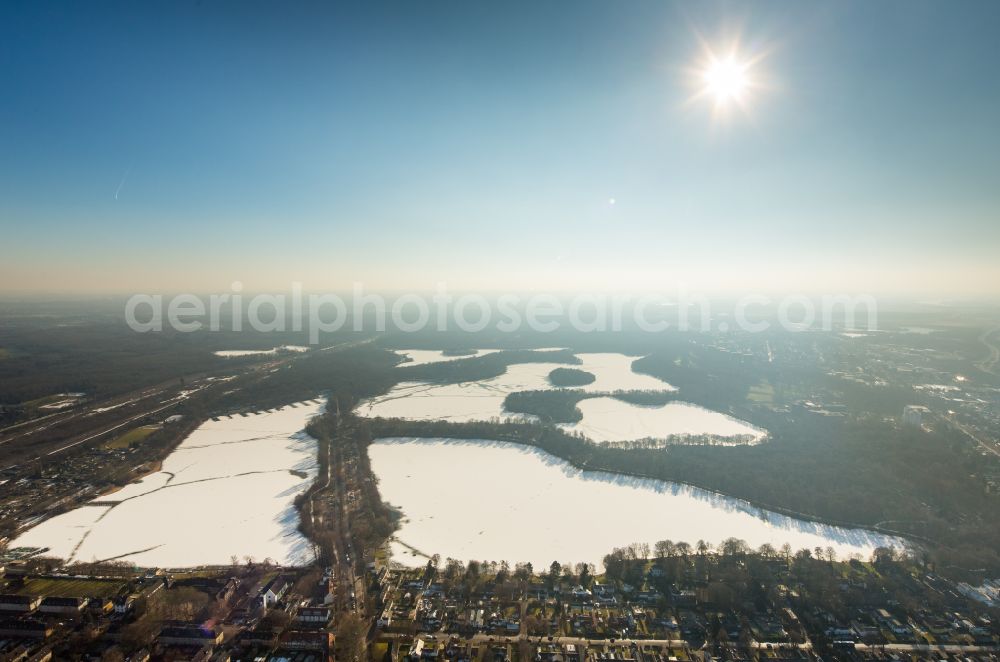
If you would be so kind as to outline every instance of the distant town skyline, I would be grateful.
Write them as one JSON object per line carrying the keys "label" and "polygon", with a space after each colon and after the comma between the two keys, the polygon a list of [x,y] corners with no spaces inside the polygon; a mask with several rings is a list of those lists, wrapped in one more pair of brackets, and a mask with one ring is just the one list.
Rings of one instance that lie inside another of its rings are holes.
{"label": "distant town skyline", "polygon": [[297,281],[309,290],[349,289],[356,281],[373,290],[431,289],[441,281],[454,290],[605,289],[670,291],[679,284],[709,292],[781,291],[860,292],[928,297],[1000,297],[1000,80],[993,71],[1000,58],[1000,5],[914,2],[754,5],[723,3],[467,3],[463,2],[329,4],[195,3],[130,4],[8,3],[0,11],[0,294],[90,294],[147,291],[225,291],[238,279],[250,291],[284,290]]}

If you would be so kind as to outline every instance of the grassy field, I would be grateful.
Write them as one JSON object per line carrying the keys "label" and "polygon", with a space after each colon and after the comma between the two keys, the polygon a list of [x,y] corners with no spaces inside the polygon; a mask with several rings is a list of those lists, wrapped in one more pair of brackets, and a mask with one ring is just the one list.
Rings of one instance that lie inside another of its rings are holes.
{"label": "grassy field", "polygon": [[123,434],[109,441],[104,444],[105,448],[112,449],[122,449],[130,447],[134,443],[139,443],[151,434],[159,429],[160,425],[147,425],[134,428]]}
{"label": "grassy field", "polygon": [[59,402],[69,400],[77,400],[77,397],[66,393],[58,393],[45,396],[24,402],[21,404],[26,408],[38,408],[46,405],[50,405]]}
{"label": "grassy field", "polygon": [[53,596],[62,597],[112,597],[118,595],[125,586],[124,582],[117,580],[110,580],[78,578],[68,578],[34,578],[26,580],[23,587],[19,588],[16,592],[21,595],[35,595],[45,597]]}
{"label": "grassy field", "polygon": [[749,391],[747,398],[751,401],[755,402],[768,404],[773,403],[774,397],[774,389],[772,385],[763,381],[756,385],[752,386]]}

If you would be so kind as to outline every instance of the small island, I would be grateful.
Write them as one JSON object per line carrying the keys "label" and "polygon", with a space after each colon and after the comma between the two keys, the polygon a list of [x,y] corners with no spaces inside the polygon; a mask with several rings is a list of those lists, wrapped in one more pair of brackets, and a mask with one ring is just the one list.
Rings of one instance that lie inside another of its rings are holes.
{"label": "small island", "polygon": [[588,372],[579,369],[569,368],[556,368],[550,372],[548,378],[551,384],[558,387],[571,387],[588,385],[595,381],[595,376]]}

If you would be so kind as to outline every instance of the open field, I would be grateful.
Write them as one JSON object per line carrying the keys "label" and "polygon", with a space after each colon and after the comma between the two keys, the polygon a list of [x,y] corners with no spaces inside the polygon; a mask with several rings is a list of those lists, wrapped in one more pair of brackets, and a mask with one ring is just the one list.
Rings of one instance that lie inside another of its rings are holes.
{"label": "open field", "polygon": [[81,396],[81,394],[59,393],[53,394],[41,397],[22,403],[25,408],[30,409],[35,409],[47,407],[63,403],[74,404]]}
{"label": "open field", "polygon": [[120,449],[129,448],[132,444],[141,442],[154,432],[160,429],[160,425],[144,425],[130,430],[124,434],[106,442],[103,447],[110,449]]}
{"label": "open field", "polygon": [[23,586],[17,589],[16,593],[22,595],[31,595],[45,597],[53,596],[62,597],[112,597],[118,595],[124,587],[126,583],[116,579],[76,578],[72,577],[60,578],[45,577],[47,578],[31,578],[26,580]]}
{"label": "open field", "polygon": [[768,404],[773,403],[775,394],[774,387],[765,381],[762,381],[756,385],[750,387],[747,396],[748,400],[755,403]]}

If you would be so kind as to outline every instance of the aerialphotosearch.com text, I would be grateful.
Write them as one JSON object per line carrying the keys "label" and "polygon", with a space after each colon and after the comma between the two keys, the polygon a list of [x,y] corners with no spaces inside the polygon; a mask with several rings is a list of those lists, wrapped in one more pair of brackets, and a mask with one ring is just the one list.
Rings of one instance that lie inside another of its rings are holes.
{"label": "aerialphotosearch.com text", "polygon": [[786,295],[774,297],[755,292],[728,299],[725,305],[680,285],[668,293],[643,294],[599,293],[559,293],[501,294],[452,293],[444,283],[439,283],[432,293],[402,293],[389,295],[366,291],[362,283],[354,283],[349,294],[305,293],[301,283],[292,283],[288,293],[244,294],[242,282],[235,281],[228,292],[209,294],[132,294],[125,303],[125,320],[135,332],[156,332],[167,328],[180,332],[252,329],[258,332],[307,332],[310,344],[318,343],[322,334],[344,330],[416,332],[458,330],[473,333],[490,329],[509,334],[527,329],[546,334],[566,327],[583,333],[631,330],[653,333],[667,331],[763,332],[778,327],[792,332],[813,329],[829,331],[838,328],[873,330],[877,328],[877,300],[869,294]]}

